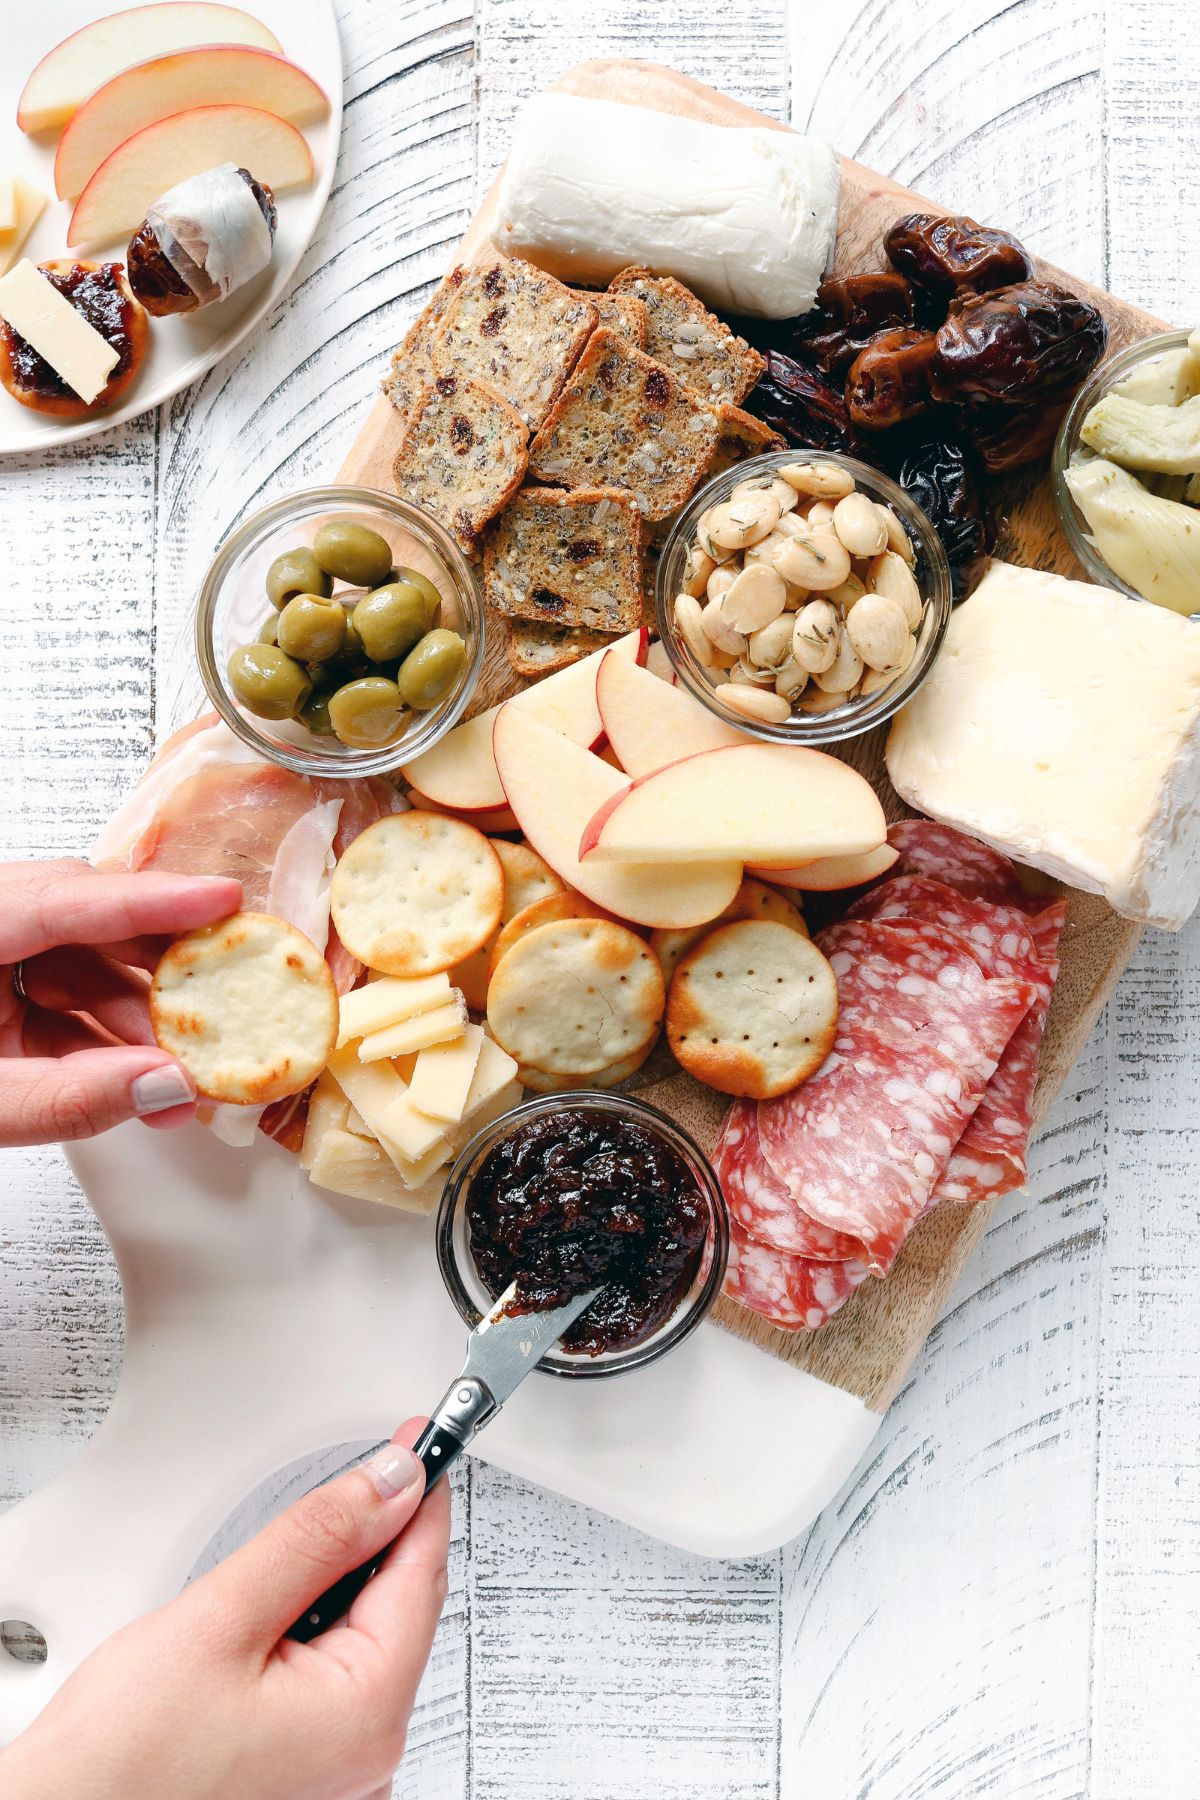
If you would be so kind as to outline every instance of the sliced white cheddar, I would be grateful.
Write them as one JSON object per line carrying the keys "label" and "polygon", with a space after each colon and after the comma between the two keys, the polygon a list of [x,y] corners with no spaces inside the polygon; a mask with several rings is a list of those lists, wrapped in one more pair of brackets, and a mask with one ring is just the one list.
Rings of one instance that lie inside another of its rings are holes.
{"label": "sliced white cheddar", "polygon": [[409,1106],[406,1083],[389,1060],[376,1060],[364,1064],[358,1058],[356,1046],[352,1044],[334,1052],[327,1070],[380,1146],[410,1184],[417,1186],[428,1177],[428,1169],[448,1160],[451,1151],[447,1125],[425,1118]]}
{"label": "sliced white cheddar", "polygon": [[458,1123],[462,1120],[484,1040],[481,1026],[468,1023],[458,1039],[422,1049],[418,1056],[408,1095],[410,1104],[420,1112],[436,1120]]}
{"label": "sliced white cheddar", "polygon": [[432,1198],[422,1210],[433,1210],[445,1181],[436,1181],[439,1170],[443,1170],[450,1159],[450,1153],[440,1144],[418,1160],[394,1154],[392,1160],[406,1186],[412,1190],[433,1189]]}
{"label": "sliced white cheddar", "polygon": [[314,1184],[333,1192],[422,1214],[432,1212],[440,1196],[441,1183],[409,1183],[377,1144],[344,1130],[330,1127],[324,1134],[309,1174]]}
{"label": "sliced white cheddar", "polygon": [[118,352],[26,258],[0,280],[0,317],[29,344],[88,405],[103,391],[118,360]]}
{"label": "sliced white cheddar", "polygon": [[474,1073],[464,1106],[462,1117],[475,1130],[482,1122],[480,1115],[510,1083],[515,1082],[518,1065],[497,1043],[480,1028],[482,1037]]}
{"label": "sliced white cheddar", "polygon": [[47,196],[21,175],[13,175],[15,211],[14,221],[10,228],[0,234],[0,276],[6,274],[16,262],[34,226],[47,205]]}
{"label": "sliced white cheddar", "polygon": [[355,1107],[348,1105],[348,1112],[344,1124],[344,1128],[356,1135],[371,1138],[375,1136]]}
{"label": "sliced white cheddar", "polygon": [[398,1152],[400,1161],[417,1162],[439,1151],[443,1161],[450,1160],[452,1125],[444,1121],[432,1118],[416,1109],[412,1103],[410,1094],[406,1093],[401,1101],[389,1106],[386,1118],[387,1150],[395,1158]]}
{"label": "sliced white cheddar", "polygon": [[0,233],[8,233],[15,228],[17,220],[17,201],[16,178],[14,171],[0,167]]}
{"label": "sliced white cheddar", "polygon": [[361,1039],[358,1046],[358,1058],[364,1063],[401,1056],[458,1037],[467,1021],[466,1008],[461,996],[455,993],[451,1000],[417,1016],[371,1033]]}
{"label": "sliced white cheddar", "polygon": [[340,1001],[338,1047],[350,1041],[420,1014],[450,1000],[452,992],[448,974],[443,972],[411,979],[385,976],[342,996]]}
{"label": "sliced white cheddar", "polygon": [[331,1129],[347,1129],[350,1108],[345,1096],[332,1076],[326,1070],[318,1079],[309,1098],[304,1137],[299,1156],[300,1168],[307,1170],[311,1168],[324,1135]]}
{"label": "sliced white cheddar", "polygon": [[954,612],[938,659],[918,694],[895,720],[887,747],[887,770],[898,793],[916,808],[1079,888],[1102,894],[1122,915],[1173,930],[1185,923],[1200,899],[1200,624],[1155,605],[1061,576],[995,562],[971,597]]}

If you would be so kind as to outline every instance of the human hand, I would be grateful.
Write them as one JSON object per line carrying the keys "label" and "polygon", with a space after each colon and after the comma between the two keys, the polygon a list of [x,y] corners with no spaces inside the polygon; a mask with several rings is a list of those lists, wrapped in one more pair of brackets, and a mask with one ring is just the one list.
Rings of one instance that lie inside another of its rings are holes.
{"label": "human hand", "polygon": [[[425,1473],[409,1449],[423,1422],[412,1421],[366,1463],[303,1497],[232,1556],[161,1609],[123,1629],[84,1662],[31,1727],[0,1758],[0,1790],[17,1800],[158,1800],[385,1800],[404,1747],[407,1724],[445,1597],[450,1511],[448,1483],[442,1482],[422,1505]],[[337,1580],[370,1558],[401,1531],[405,1532],[349,1611],[345,1624],[304,1645],[283,1637],[289,1626]]]}
{"label": "human hand", "polygon": [[229,915],[242,903],[238,881],[159,873],[101,874],[81,860],[0,864],[0,1056],[7,1059],[0,1080],[0,1146],[85,1138],[137,1115],[158,1127],[186,1123],[195,1110],[195,1086],[179,1062],[155,1046],[147,1006],[149,975],[174,935]]}

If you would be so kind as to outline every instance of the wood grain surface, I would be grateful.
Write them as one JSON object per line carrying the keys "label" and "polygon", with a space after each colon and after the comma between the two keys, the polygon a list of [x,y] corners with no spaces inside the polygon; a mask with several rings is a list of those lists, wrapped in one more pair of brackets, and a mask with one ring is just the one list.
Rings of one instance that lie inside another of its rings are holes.
{"label": "wood grain surface", "polygon": [[[1200,1640],[1196,1146],[1200,1109],[1200,930],[1146,936],[1044,1125],[1026,1192],[1005,1197],[882,1424],[871,1454],[810,1533],[774,1556],[736,1564],[706,1564],[478,1464],[457,1475],[451,1595],[394,1792],[411,1800],[941,1800],[945,1796],[1189,1800],[1198,1791],[1189,1714]],[[1200,273],[1191,176],[1200,155],[1194,8],[1182,0],[851,0],[723,0],[718,10],[667,0],[340,0],[348,102],[334,198],[291,294],[249,343],[171,407],[83,446],[0,467],[6,568],[0,836],[12,855],[78,853],[165,734],[199,702],[185,634],[196,586],[216,539],[261,501],[328,475],[365,419],[388,353],[427,296],[502,158],[515,111],[526,95],[586,58],[633,55],[671,64],[776,118],[822,131],[848,156],[1019,234],[1041,255],[1181,325],[1194,320]],[[3,1154],[0,1179],[0,1504],[20,1498],[63,1466],[103,1416],[120,1367],[120,1292],[106,1244],[56,1150]],[[227,1548],[337,1458],[292,1468],[249,1497],[212,1548]]]}

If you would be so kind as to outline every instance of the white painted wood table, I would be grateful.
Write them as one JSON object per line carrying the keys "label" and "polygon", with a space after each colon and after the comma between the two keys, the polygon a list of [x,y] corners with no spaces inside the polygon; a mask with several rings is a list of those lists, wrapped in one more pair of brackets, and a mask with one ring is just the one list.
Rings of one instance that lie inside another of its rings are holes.
{"label": "white painted wood table", "polygon": [[[1191,1717],[1200,1652],[1200,1296],[1196,1173],[1200,1134],[1200,926],[1148,937],[1094,1035],[1035,1153],[1028,1192],[1007,1199],[864,1464],[809,1534],[775,1555],[736,1565],[693,1560],[480,1465],[457,1476],[452,1591],[395,1793],[417,1800],[911,1800],[982,1795],[1171,1800],[1200,1793]],[[776,115],[824,132],[842,149],[947,204],[1016,230],[1036,251],[1181,325],[1200,315],[1195,169],[1200,161],[1200,52],[1189,0],[723,0],[340,0],[348,83],[341,161],[326,219],[288,298],[242,349],[169,407],[81,446],[1,466],[0,846],[30,856],[80,851],[163,735],[199,702],[187,638],[195,586],[218,535],[262,501],[331,473],[370,404],[384,359],[423,300],[504,152],[512,115],[525,95],[583,57],[624,52],[667,61]],[[104,1414],[120,1364],[121,1297],[108,1247],[56,1149],[0,1159],[0,1506],[18,1499],[64,1466]],[[283,1474],[231,1519],[214,1554],[337,1459]]]}

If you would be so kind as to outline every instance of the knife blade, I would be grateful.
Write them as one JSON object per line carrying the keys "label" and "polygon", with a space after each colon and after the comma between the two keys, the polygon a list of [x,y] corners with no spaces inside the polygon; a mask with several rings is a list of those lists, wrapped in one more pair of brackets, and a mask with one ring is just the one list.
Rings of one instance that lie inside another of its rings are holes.
{"label": "knife blade", "polygon": [[[602,1291],[599,1286],[588,1290],[556,1308],[507,1316],[506,1309],[517,1293],[515,1281],[501,1296],[468,1337],[462,1370],[438,1403],[412,1449],[425,1468],[427,1494],[480,1429],[492,1419],[523,1380]],[[327,1589],[285,1634],[295,1641],[308,1642],[341,1618],[386,1558],[391,1544]]]}

